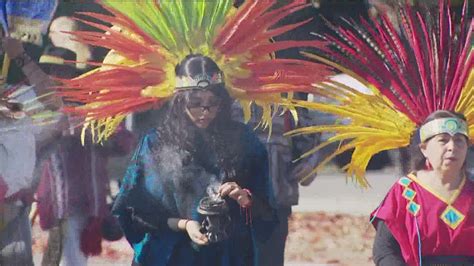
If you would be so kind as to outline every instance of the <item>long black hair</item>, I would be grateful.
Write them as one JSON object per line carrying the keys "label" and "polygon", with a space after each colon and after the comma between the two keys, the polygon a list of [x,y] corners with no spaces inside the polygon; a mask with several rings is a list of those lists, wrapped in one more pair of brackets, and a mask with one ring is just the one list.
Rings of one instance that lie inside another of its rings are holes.
{"label": "long black hair", "polygon": [[[190,155],[188,159],[192,160],[209,170],[210,168],[221,169],[228,173],[235,172],[235,166],[239,158],[238,129],[237,122],[231,121],[231,110],[232,100],[227,91],[224,84],[215,84],[203,89],[213,92],[216,97],[220,98],[220,103],[219,110],[216,117],[206,129],[201,129],[194,125],[186,113],[185,108],[194,89],[186,89],[176,92],[165,108],[157,128],[160,135],[160,141],[167,145],[172,145],[189,153]],[[198,54],[193,54],[187,56],[181,63],[176,66],[175,71],[177,77],[193,77],[204,74],[211,76],[221,71],[214,61],[208,57]],[[217,162],[212,162],[211,158],[208,154],[214,154]]]}

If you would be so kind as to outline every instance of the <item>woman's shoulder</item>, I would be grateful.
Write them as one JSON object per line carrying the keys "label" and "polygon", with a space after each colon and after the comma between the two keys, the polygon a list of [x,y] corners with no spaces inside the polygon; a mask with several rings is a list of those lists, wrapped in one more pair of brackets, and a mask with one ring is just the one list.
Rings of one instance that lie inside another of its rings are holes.
{"label": "woman's shoulder", "polygon": [[248,124],[238,121],[233,120],[228,123],[227,128],[239,133],[240,134],[244,134],[255,135],[255,132]]}
{"label": "woman's shoulder", "polygon": [[246,152],[244,153],[258,154],[265,150],[265,147],[258,137],[257,133],[248,125],[244,123],[236,121],[230,121],[226,126],[223,133],[226,137],[227,140],[231,142],[238,143],[240,150]]}
{"label": "woman's shoulder", "polygon": [[[409,186],[414,181],[407,176],[402,176],[396,180],[390,189],[389,189],[384,198],[379,205],[371,214],[372,219],[377,218],[385,221],[399,218],[405,215],[407,208],[406,204],[408,199],[405,197],[407,196],[411,197],[412,195],[405,193],[410,192]],[[396,218],[396,213],[400,217]]]}
{"label": "woman's shoulder", "polygon": [[250,137],[254,134],[253,131],[247,124],[233,120],[226,122],[225,125],[220,127],[219,130],[225,135],[229,137],[233,136],[233,137],[237,138]]}
{"label": "woman's shoulder", "polygon": [[150,129],[143,133],[139,140],[135,153],[136,154],[132,157],[135,158],[140,154],[141,154],[150,150],[150,148],[158,144],[159,142],[160,136],[159,131],[155,128],[151,129]]}
{"label": "woman's shoulder", "polygon": [[142,142],[155,142],[159,140],[160,136],[159,130],[156,128],[152,128],[144,132],[141,138]]}
{"label": "woman's shoulder", "polygon": [[388,190],[387,195],[393,194],[391,195],[396,196],[401,196],[402,193],[408,188],[409,188],[413,187],[412,183],[415,182],[417,182],[413,179],[413,175],[410,174],[399,177],[398,180],[397,178],[390,189]]}
{"label": "woman's shoulder", "polygon": [[231,120],[226,123],[225,128],[232,130],[236,130],[241,131],[247,130],[249,128],[247,124],[238,121],[232,120]]}
{"label": "woman's shoulder", "polygon": [[412,174],[408,174],[404,175],[399,175],[393,176],[393,179],[391,180],[394,180],[392,184],[392,187],[397,186],[408,186],[415,181]]}
{"label": "woman's shoulder", "polygon": [[261,143],[260,138],[259,140],[258,135],[253,128],[248,125],[241,122],[234,121],[234,130],[239,133],[240,137],[247,142],[253,145],[260,145]]}

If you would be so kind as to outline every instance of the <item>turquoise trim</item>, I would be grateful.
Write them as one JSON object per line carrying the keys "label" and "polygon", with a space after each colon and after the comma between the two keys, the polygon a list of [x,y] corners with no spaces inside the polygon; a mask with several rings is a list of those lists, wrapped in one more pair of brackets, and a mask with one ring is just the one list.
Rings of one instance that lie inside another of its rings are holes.
{"label": "turquoise trim", "polygon": [[448,222],[449,221],[452,224],[456,223],[460,218],[457,214],[456,212],[451,209],[447,211],[444,216]]}
{"label": "turquoise trim", "polygon": [[401,185],[406,187],[413,181],[410,178],[406,177],[401,177],[398,182]]}
{"label": "turquoise trim", "polygon": [[460,212],[458,210],[451,206],[448,206],[445,210],[441,215],[441,219],[449,226],[454,230],[455,229],[456,229],[459,224],[464,220],[465,216]]}
{"label": "turquoise trim", "polygon": [[416,192],[410,188],[408,187],[406,187],[403,192],[402,195],[407,199],[410,201],[411,201],[415,198],[416,194]]}
{"label": "turquoise trim", "polygon": [[412,201],[410,201],[407,205],[407,209],[412,215],[416,216],[418,213],[420,209],[420,205],[419,205],[416,203]]}

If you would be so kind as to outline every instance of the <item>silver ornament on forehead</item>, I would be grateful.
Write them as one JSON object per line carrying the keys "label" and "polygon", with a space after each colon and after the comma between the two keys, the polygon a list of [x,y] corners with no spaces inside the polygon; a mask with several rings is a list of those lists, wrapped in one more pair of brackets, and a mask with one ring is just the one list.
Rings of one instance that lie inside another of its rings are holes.
{"label": "silver ornament on forehead", "polygon": [[224,83],[223,74],[222,72],[218,72],[212,75],[204,74],[202,74],[196,75],[192,77],[186,76],[176,77],[176,89],[178,90],[196,88],[206,88],[210,86],[211,85],[222,84]]}

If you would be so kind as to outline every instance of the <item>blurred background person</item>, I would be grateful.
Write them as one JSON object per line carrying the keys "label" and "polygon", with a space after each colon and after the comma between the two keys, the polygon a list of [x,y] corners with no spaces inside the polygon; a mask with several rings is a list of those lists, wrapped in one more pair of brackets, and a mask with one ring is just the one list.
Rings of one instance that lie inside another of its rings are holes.
{"label": "blurred background person", "polygon": [[[285,245],[288,234],[288,221],[291,216],[292,210],[292,206],[298,205],[299,195],[299,182],[306,177],[304,185],[308,185],[316,178],[316,174],[309,175],[318,162],[319,155],[318,152],[307,158],[294,163],[294,160],[298,159],[305,152],[316,145],[319,140],[319,135],[304,136],[292,138],[284,137],[283,134],[295,128],[294,120],[288,110],[281,115],[278,111],[274,117],[270,136],[268,129],[264,129],[258,126],[258,120],[254,117],[249,121],[248,125],[255,129],[260,140],[266,147],[268,155],[269,169],[269,174],[271,178],[271,183],[276,202],[278,219],[279,222],[276,228],[271,232],[271,237],[263,241],[256,242],[262,253],[259,259],[261,265],[284,265],[284,257]],[[300,125],[308,125],[312,122],[308,110],[299,109],[298,116]],[[243,113],[238,103],[233,103],[232,110],[234,119],[238,121],[243,121]],[[252,110],[256,114],[261,114],[260,110]]]}
{"label": "blurred background person", "polygon": [[[41,53],[42,38],[56,8],[56,1],[31,2],[27,1],[2,1],[0,22],[2,27],[2,42],[3,58],[1,86],[0,121],[0,212],[1,219],[0,244],[0,265],[33,265],[31,245],[31,227],[28,215],[33,197],[35,182],[33,175],[37,160],[37,155],[42,146],[56,134],[55,126],[41,126],[32,119],[32,115],[41,112],[46,108],[55,109],[59,108],[60,104],[55,97],[47,96],[51,80],[37,65],[38,58]],[[43,104],[33,100],[38,96],[42,96]]]}
{"label": "blurred background person", "polygon": [[[107,163],[109,156],[127,155],[133,144],[133,135],[123,128],[117,135],[104,145],[92,145],[91,136],[86,137],[85,146],[81,142],[81,131],[75,127],[80,125],[81,121],[68,116],[64,118],[69,126],[62,131],[62,136],[49,147],[41,168],[41,180],[38,190],[38,210],[41,228],[49,231],[48,245],[42,261],[42,265],[86,265],[88,256],[101,254],[102,227],[107,218],[111,218],[106,199],[109,194],[109,177],[107,173]],[[41,66],[49,75],[59,78],[74,78],[85,71],[85,62],[91,59],[92,50],[89,46],[73,41],[68,34],[63,33],[80,29],[78,22],[69,17],[57,17],[51,24],[49,33],[51,44],[40,59]],[[65,105],[70,106],[76,103],[66,102]]]}

